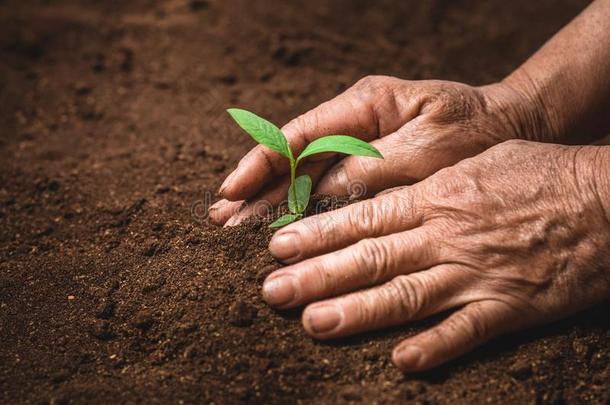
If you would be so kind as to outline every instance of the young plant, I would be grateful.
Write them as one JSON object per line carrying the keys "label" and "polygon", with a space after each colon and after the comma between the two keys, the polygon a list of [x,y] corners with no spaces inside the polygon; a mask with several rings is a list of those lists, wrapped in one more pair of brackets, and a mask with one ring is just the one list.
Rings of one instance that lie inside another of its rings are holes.
{"label": "young plant", "polygon": [[302,175],[296,178],[296,171],[299,164],[304,158],[318,153],[333,152],[351,155],[375,157],[383,159],[381,153],[371,145],[359,139],[344,135],[330,135],[316,139],[307,146],[295,160],[290,146],[286,138],[279,128],[272,123],[248,111],[242,109],[232,108],[227,110],[237,124],[257,142],[287,158],[290,165],[290,186],[288,192],[288,206],[289,212],[273,222],[270,226],[276,228],[284,226],[302,217],[309,202],[312,185],[312,181],[309,175]]}

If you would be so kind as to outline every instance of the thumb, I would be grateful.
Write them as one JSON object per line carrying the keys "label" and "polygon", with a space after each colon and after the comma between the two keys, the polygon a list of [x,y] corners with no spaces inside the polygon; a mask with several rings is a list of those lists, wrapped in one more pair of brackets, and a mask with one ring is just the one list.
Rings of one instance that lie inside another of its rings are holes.
{"label": "thumb", "polygon": [[340,195],[346,195],[357,198],[371,196],[385,189],[402,185],[411,184],[428,175],[428,159],[418,159],[423,154],[428,154],[422,149],[417,147],[417,141],[413,136],[411,140],[404,136],[404,131],[402,130],[376,140],[370,143],[378,149],[384,158],[380,159],[356,156],[347,156],[334,165],[320,180],[315,191],[321,194]]}
{"label": "thumb", "polygon": [[397,131],[385,137],[371,142],[383,155],[385,159],[375,159],[366,157],[348,156],[331,168],[318,184],[316,191],[321,194],[344,195],[355,197],[366,197],[371,196],[385,189],[412,184],[428,177],[441,169],[452,165],[485,149],[481,142],[472,142],[472,136],[466,136],[452,128],[442,129],[430,122],[426,116],[420,116],[405,125]]}

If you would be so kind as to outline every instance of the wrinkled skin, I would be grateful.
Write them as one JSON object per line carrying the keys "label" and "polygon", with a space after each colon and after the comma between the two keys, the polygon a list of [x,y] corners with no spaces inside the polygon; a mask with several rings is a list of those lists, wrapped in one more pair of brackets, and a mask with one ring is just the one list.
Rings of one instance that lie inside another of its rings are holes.
{"label": "wrinkled skin", "polygon": [[[326,339],[408,322],[445,310],[455,310],[444,322],[397,345],[392,357],[403,371],[422,371],[458,356],[499,334],[560,318],[610,297],[610,146],[563,146],[512,140],[584,144],[609,134],[610,92],[610,5],[610,0],[596,0],[521,66],[499,83],[479,88],[447,81],[408,81],[382,76],[365,78],[343,94],[288,123],[283,129],[295,153],[316,138],[331,134],[355,135],[376,145],[386,160],[328,155],[308,159],[302,169],[311,175],[320,193],[370,197],[383,190],[402,187],[337,211],[304,219],[277,232],[269,245],[273,256],[291,265],[271,274],[263,286],[263,297],[270,305],[282,308],[308,305],[303,314],[304,328],[315,338]],[[268,207],[284,200],[288,186],[286,160],[260,146],[254,148],[224,182],[219,193],[225,198],[209,208],[211,222],[233,226],[252,214],[265,214]]]}
{"label": "wrinkled skin", "polygon": [[[502,141],[526,136],[530,133],[541,135],[548,131],[545,117],[530,98],[503,83],[480,87],[472,87],[461,83],[442,81],[408,81],[386,76],[371,76],[363,79],[342,94],[290,122],[282,129],[296,155],[313,139],[330,134],[346,134],[370,141],[384,156],[384,160],[329,154],[314,156],[305,160],[300,171],[310,174],[317,185],[317,192],[324,194],[369,196],[386,189],[416,182],[467,157],[473,156]],[[218,224],[235,225],[248,216],[265,213],[269,204],[276,205],[285,200],[289,182],[287,159],[259,145],[246,155],[221,187],[220,193],[225,198],[212,206],[209,212],[211,221]]]}
{"label": "wrinkled skin", "polygon": [[509,140],[479,155],[442,170],[420,182],[332,212],[307,218],[282,229],[275,234],[270,245],[271,252],[279,259],[292,264],[271,274],[264,283],[263,298],[278,309],[308,305],[303,314],[303,326],[314,338],[327,339],[404,323],[450,309],[458,309],[440,324],[399,344],[394,350],[393,360],[403,371],[421,371],[435,366],[470,350],[497,335],[560,318],[610,297],[610,226],[607,171],[599,171],[610,158],[607,148],[581,146],[573,147]]}
{"label": "wrinkled skin", "polygon": [[[348,195],[354,192],[354,184],[368,196],[384,194],[330,213],[307,218],[277,231],[269,246],[273,256],[290,265],[270,275],[263,286],[263,297],[272,307],[285,308],[307,305],[302,317],[305,330],[316,339],[327,339],[409,322],[446,310],[456,310],[446,321],[399,344],[392,355],[395,363],[406,372],[426,370],[466,352],[497,335],[563,317],[609,297],[610,250],[608,209],[608,167],[601,169],[610,158],[607,147],[568,147],[507,139],[557,140],[559,126],[528,93],[517,89],[509,80],[482,88],[446,81],[411,82],[384,76],[364,78],[345,93],[288,123],[283,130],[296,154],[315,138],[333,133],[355,135],[373,143],[385,155],[385,160],[325,154],[306,161],[303,170],[311,175],[320,193]],[[210,221],[233,226],[248,216],[261,213],[285,199],[288,184],[286,160],[258,145],[241,162],[220,188],[225,198],[210,208]]]}

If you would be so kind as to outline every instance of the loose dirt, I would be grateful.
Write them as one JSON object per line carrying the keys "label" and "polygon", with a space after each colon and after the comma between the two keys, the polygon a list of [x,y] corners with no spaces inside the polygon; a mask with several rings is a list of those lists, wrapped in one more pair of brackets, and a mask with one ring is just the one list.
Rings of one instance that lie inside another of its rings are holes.
{"label": "loose dirt", "polygon": [[230,230],[207,225],[204,213],[221,181],[252,144],[222,111],[229,106],[242,106],[281,123],[331,97],[366,74],[381,73],[412,79],[439,78],[482,84],[501,78],[586,5],[584,1],[346,1],[135,1],[0,0],[0,403],[259,403],[417,402],[422,403],[607,403],[610,390],[608,303],[549,326],[501,338],[463,358],[424,375],[404,376],[390,364],[391,347],[404,338],[444,317],[333,342],[319,343],[303,334],[298,311],[276,312],[261,302],[260,289],[264,277],[279,266],[266,250],[271,233],[265,221],[257,218]]}

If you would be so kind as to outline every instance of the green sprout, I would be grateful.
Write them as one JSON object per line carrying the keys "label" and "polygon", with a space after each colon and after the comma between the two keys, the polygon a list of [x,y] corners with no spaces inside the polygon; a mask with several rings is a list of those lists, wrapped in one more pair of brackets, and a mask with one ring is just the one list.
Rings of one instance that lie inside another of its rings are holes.
{"label": "green sprout", "polygon": [[247,133],[257,142],[289,159],[290,167],[290,186],[288,192],[288,205],[289,213],[282,216],[269,226],[273,228],[279,228],[302,218],[309,202],[312,185],[312,181],[309,175],[302,175],[296,178],[296,171],[299,164],[304,158],[315,154],[327,152],[343,153],[350,155],[374,157],[383,159],[381,153],[373,146],[359,139],[344,135],[331,135],[319,138],[310,143],[295,160],[290,146],[286,138],[279,128],[272,123],[248,111],[242,109],[232,108],[227,111],[242,129]]}

